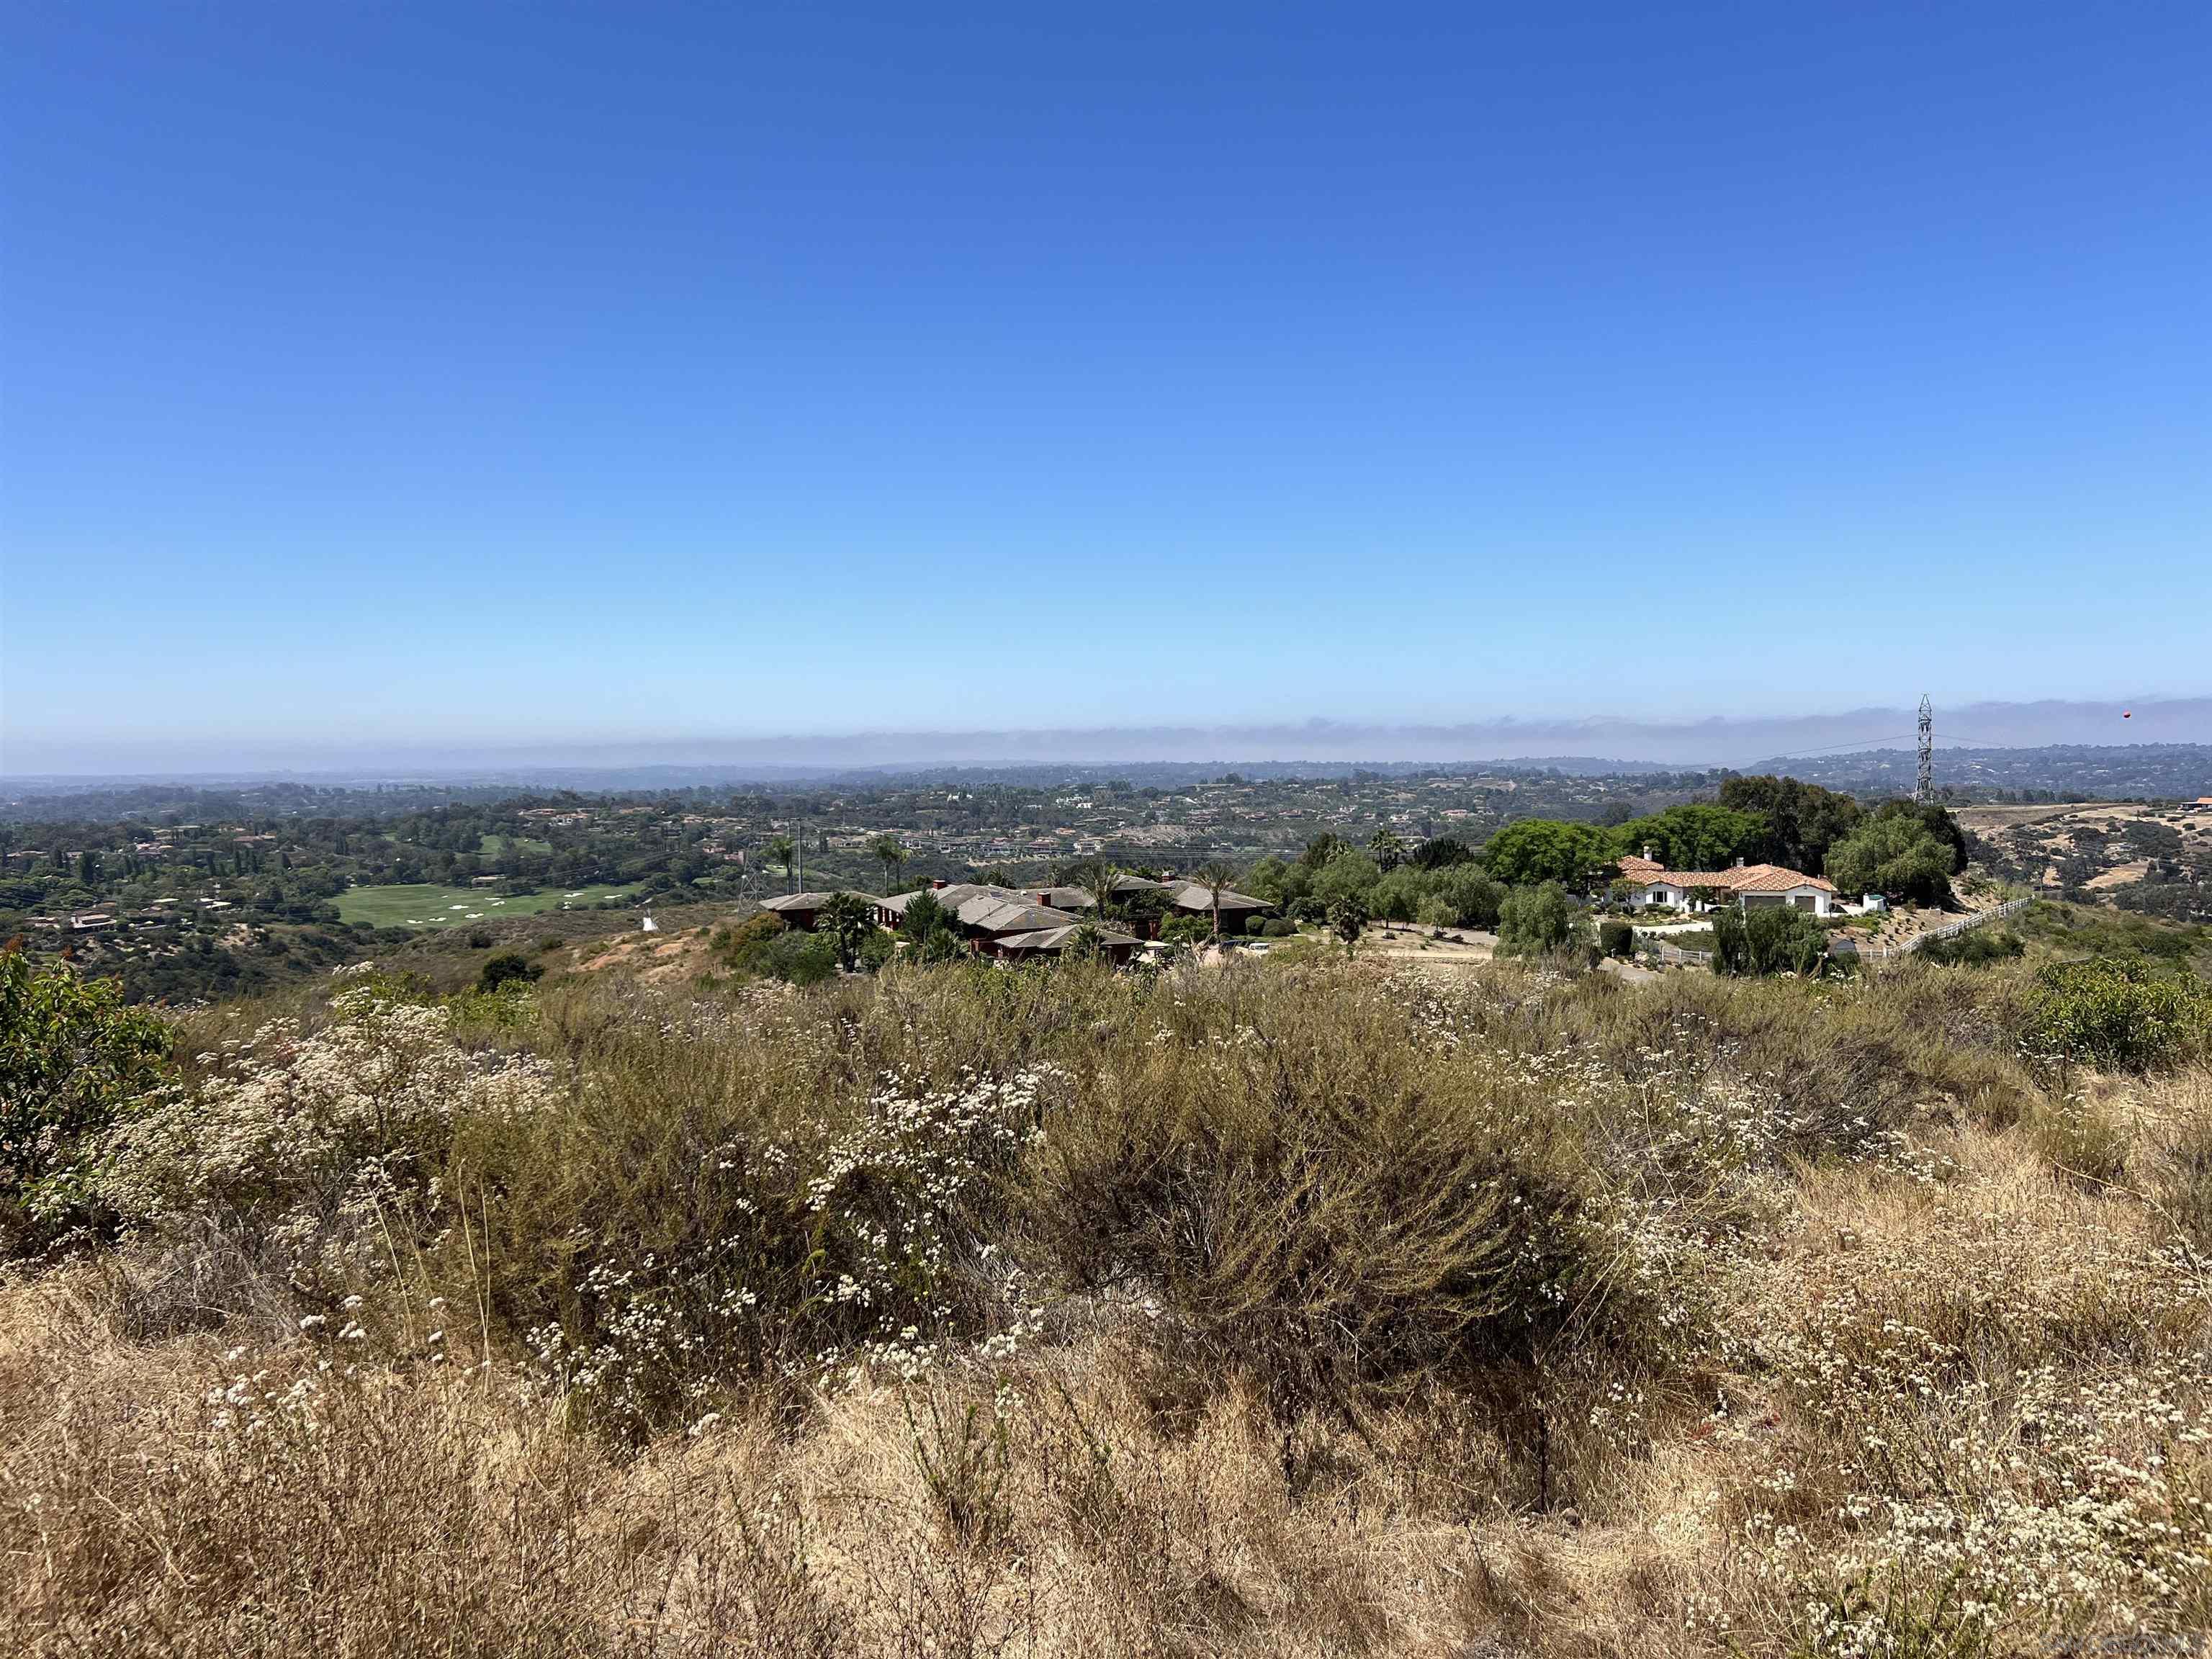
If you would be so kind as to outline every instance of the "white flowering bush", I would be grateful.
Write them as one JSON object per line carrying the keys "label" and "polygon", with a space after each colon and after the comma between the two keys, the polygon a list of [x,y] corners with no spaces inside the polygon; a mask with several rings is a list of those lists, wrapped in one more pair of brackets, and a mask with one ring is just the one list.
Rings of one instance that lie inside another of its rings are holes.
{"label": "white flowering bush", "polygon": [[1034,1328],[1034,1313],[977,1304],[975,1273],[995,1251],[983,1238],[988,1204],[1024,1150],[1038,1143],[1043,1104],[1064,1083],[1060,1069],[1045,1062],[999,1080],[968,1074],[952,1089],[934,1091],[887,1075],[854,1108],[827,1103],[781,1139],[722,1142],[707,1148],[695,1172],[693,1227],[657,1248],[639,1249],[619,1226],[580,1231],[569,1240],[572,1267],[561,1317],[539,1322],[527,1332],[539,1382],[586,1417],[633,1434],[684,1415],[695,1421],[714,1395],[737,1381],[777,1375],[823,1379],[878,1364],[911,1373],[945,1352],[995,1351]]}
{"label": "white flowering bush", "polygon": [[380,1212],[405,1231],[435,1212],[444,1194],[441,1182],[457,1126],[473,1120],[507,1120],[545,1111],[561,1097],[545,1066],[530,1057],[467,1050],[457,1041],[447,1012],[363,986],[340,994],[330,1005],[331,1023],[308,1034],[295,1022],[274,1022],[199,1058],[205,1080],[168,1087],[144,1098],[111,1138],[100,1193],[126,1219],[146,1225],[198,1212],[225,1215],[277,1249],[296,1269],[352,1252],[391,1253],[393,1240],[375,1238]]}

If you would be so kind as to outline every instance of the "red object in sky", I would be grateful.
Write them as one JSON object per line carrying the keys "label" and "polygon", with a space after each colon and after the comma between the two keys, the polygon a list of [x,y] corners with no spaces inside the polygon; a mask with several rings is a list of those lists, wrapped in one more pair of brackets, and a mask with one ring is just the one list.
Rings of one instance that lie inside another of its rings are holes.
{"label": "red object in sky", "polygon": [[2131,711],[2124,711],[2123,719],[2131,719]]}

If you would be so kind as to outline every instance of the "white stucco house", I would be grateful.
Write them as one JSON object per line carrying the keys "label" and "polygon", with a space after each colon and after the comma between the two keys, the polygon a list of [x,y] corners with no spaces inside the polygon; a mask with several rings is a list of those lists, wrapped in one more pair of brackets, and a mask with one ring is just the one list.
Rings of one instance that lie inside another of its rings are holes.
{"label": "white stucco house", "polygon": [[1837,889],[1826,879],[1770,864],[1747,866],[1740,861],[1733,867],[1714,872],[1680,872],[1668,870],[1648,856],[1621,859],[1621,879],[1628,884],[1627,903],[1638,909],[1662,906],[1694,910],[1710,909],[1711,904],[1692,896],[1701,890],[1713,890],[1746,908],[1764,905],[1789,905],[1823,917],[1841,912]]}

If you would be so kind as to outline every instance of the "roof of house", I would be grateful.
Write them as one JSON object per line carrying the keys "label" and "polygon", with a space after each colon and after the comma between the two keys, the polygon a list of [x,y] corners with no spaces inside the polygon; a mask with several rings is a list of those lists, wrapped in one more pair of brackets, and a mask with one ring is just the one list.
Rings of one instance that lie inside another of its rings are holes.
{"label": "roof of house", "polygon": [[1787,892],[1804,886],[1833,893],[1838,890],[1827,879],[1771,864],[1741,866],[1715,872],[1680,872],[1667,870],[1656,861],[1639,857],[1626,857],[1618,861],[1624,878],[1636,885],[1665,884],[1685,889],[1711,887],[1737,893]]}
{"label": "roof of house", "polygon": [[1011,902],[1021,902],[1025,896],[1012,890],[983,884],[963,883],[938,887],[925,887],[880,900],[878,903],[884,908],[902,915],[912,901],[926,894],[949,911],[956,911],[961,904],[980,896],[990,896]]}
{"label": "roof of house", "polygon": [[[1188,879],[1166,884],[1177,908],[1211,911],[1215,904],[1212,891],[1206,884]],[[1232,890],[1224,887],[1219,893],[1219,908],[1224,911],[1264,909],[1272,908],[1269,901]]]}
{"label": "roof of house", "polygon": [[960,905],[956,913],[960,924],[980,932],[1000,935],[1078,925],[1081,919],[1063,911],[1018,899],[1009,900],[982,894]]}
{"label": "roof of house", "polygon": [[762,901],[763,908],[781,913],[797,911],[818,911],[841,891],[849,892],[872,904],[882,902],[873,896],[854,890],[830,890],[802,891]]}
{"label": "roof of house", "polygon": [[[1018,953],[1030,951],[1051,952],[1063,950],[1081,928],[1081,924],[1048,928],[1006,937],[998,941],[1000,951]],[[1138,942],[1132,935],[1100,929],[1096,937],[1103,946],[1135,945]]]}

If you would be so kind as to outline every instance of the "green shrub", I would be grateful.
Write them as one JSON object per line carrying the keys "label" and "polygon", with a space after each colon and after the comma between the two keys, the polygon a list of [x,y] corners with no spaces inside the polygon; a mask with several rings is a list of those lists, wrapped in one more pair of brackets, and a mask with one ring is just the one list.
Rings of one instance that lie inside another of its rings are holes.
{"label": "green shrub", "polygon": [[0,1253],[12,1255],[44,1247],[93,1216],[91,1185],[103,1136],[130,1102],[160,1079],[159,1061],[170,1047],[170,1030],[153,1015],[122,1006],[119,981],[82,979],[66,964],[35,974],[19,951],[0,950]]}
{"label": "green shrub", "polygon": [[1261,937],[1270,939],[1286,939],[1297,937],[1299,931],[1296,923],[1285,917],[1271,917],[1260,923],[1259,933]]}
{"label": "green shrub", "polygon": [[1635,950],[1636,934],[1633,924],[1625,920],[1607,919],[1599,925],[1599,947],[1605,956],[1623,958],[1632,957]]}
{"label": "green shrub", "polygon": [[2033,1050],[2055,1058],[2140,1071],[2174,1063],[2203,1046],[2212,1021],[2212,989],[2199,981],[2161,971],[2142,959],[2102,957],[2084,962],[2049,963],[2039,970],[2027,1000],[2025,1039]]}
{"label": "green shrub", "polygon": [[1713,969],[1721,974],[1760,976],[1785,972],[1808,975],[1818,972],[1826,964],[1828,935],[1814,915],[1784,903],[1743,909],[1727,905],[1713,912]]}
{"label": "green shrub", "polygon": [[487,959],[480,970],[477,989],[488,993],[495,993],[510,984],[527,985],[540,978],[544,971],[544,965],[532,963],[518,952],[503,952]]}
{"label": "green shrub", "polygon": [[1930,940],[1920,948],[1920,954],[1928,961],[1943,964],[1978,967],[2021,957],[2025,949],[2024,942],[2014,933],[1984,927],[1967,930],[1946,939]]}
{"label": "green shrub", "polygon": [[1549,880],[1537,886],[1513,888],[1506,894],[1500,909],[1498,953],[1504,956],[1530,957],[1567,948],[1588,931],[1587,920],[1580,917],[1559,883]]}

